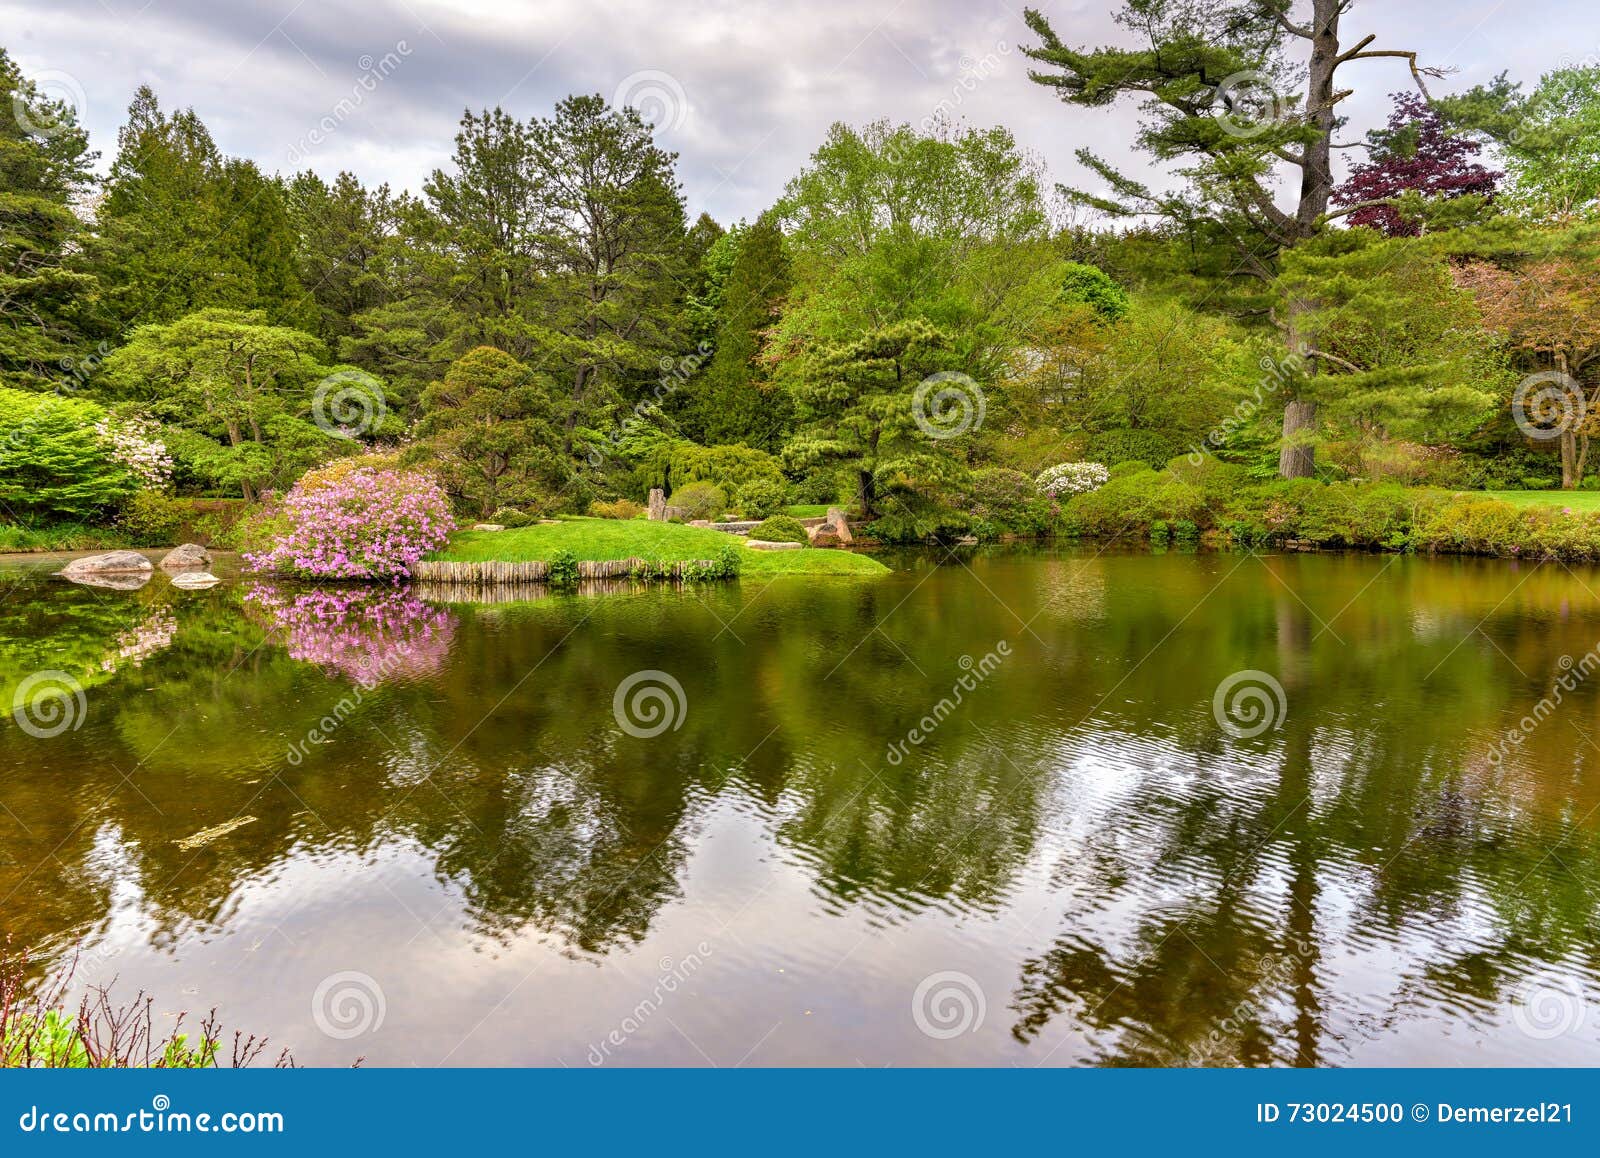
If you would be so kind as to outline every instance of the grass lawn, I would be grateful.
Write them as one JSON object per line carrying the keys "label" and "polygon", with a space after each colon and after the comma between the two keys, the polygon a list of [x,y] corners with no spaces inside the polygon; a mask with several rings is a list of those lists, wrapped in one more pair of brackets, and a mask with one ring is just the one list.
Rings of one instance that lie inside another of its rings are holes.
{"label": "grass lawn", "polygon": [[888,568],[869,556],[831,549],[767,552],[746,549],[741,538],[709,529],[637,519],[623,520],[577,518],[550,525],[539,525],[496,532],[456,532],[446,546],[428,558],[464,562],[549,560],[554,553],[565,548],[580,560],[614,560],[632,557],[672,561],[710,559],[730,543],[741,547],[742,574],[759,576],[784,574],[873,576],[888,573]]}
{"label": "grass lawn", "polygon": [[1575,513],[1600,512],[1600,491],[1569,491],[1557,490],[1525,491],[1485,491],[1485,495],[1519,506],[1553,506],[1558,508],[1569,507]]}
{"label": "grass lawn", "polygon": [[828,504],[803,504],[786,507],[785,513],[792,517],[799,519],[825,517],[829,508]]}

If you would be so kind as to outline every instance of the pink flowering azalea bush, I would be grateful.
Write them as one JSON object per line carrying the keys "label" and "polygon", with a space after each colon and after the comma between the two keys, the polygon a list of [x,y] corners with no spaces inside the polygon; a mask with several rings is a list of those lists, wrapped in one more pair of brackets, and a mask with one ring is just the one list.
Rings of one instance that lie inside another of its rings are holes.
{"label": "pink flowering azalea bush", "polygon": [[406,577],[417,560],[444,543],[453,524],[448,497],[430,477],[420,472],[364,467],[309,486],[298,484],[285,496],[272,521],[278,528],[264,548],[243,553],[247,564],[252,570],[312,578],[357,580]]}

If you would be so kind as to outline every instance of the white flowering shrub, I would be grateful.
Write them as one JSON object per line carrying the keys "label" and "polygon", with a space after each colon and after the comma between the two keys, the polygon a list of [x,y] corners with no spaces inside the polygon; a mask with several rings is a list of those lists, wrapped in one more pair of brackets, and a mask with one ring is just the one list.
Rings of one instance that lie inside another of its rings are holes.
{"label": "white flowering shrub", "polygon": [[1040,493],[1052,498],[1057,498],[1091,492],[1107,482],[1109,478],[1108,468],[1100,463],[1090,462],[1073,462],[1060,464],[1045,470],[1037,477],[1036,486]]}
{"label": "white flowering shrub", "polygon": [[138,478],[144,490],[163,491],[170,485],[173,463],[164,443],[160,438],[158,425],[142,417],[115,419],[108,416],[96,423],[94,428],[97,435],[107,446],[113,459],[123,465]]}

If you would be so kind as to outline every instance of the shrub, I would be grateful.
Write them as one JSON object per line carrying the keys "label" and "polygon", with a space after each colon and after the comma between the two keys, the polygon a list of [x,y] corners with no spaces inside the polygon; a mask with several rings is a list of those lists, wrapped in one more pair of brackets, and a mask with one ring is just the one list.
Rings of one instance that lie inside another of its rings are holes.
{"label": "shrub", "polygon": [[173,462],[160,435],[160,427],[156,422],[140,417],[114,418],[108,415],[94,426],[95,433],[107,447],[112,458],[131,472],[147,490],[164,491],[171,485]]}
{"label": "shrub", "polygon": [[1161,468],[1184,449],[1166,437],[1144,429],[1119,429],[1091,434],[1084,458],[1108,466],[1130,460],[1142,461],[1154,469]]}
{"label": "shrub", "polygon": [[488,522],[510,528],[517,528],[529,526],[537,521],[536,517],[512,507],[505,507],[497,510],[490,516]]}
{"label": "shrub", "polygon": [[1076,463],[1065,463],[1049,468],[1040,474],[1036,482],[1039,493],[1051,498],[1060,498],[1090,492],[1105,484],[1110,478],[1108,467],[1096,462],[1080,462]]}
{"label": "shrub", "polygon": [[246,563],[254,570],[280,572],[308,578],[363,579],[405,576],[418,559],[445,542],[452,524],[449,502],[440,486],[423,473],[360,468],[329,485],[316,485],[308,492],[297,485],[270,517],[274,524],[269,548],[245,553]]}
{"label": "shrub", "polygon": [[741,513],[747,518],[764,518],[781,513],[786,505],[787,487],[781,483],[767,478],[758,478],[744,484],[736,493],[736,502]]}
{"label": "shrub", "polygon": [[610,502],[597,500],[591,503],[588,508],[588,513],[591,517],[624,520],[636,518],[645,512],[645,507],[638,503],[624,497]]}
{"label": "shrub", "polygon": [[161,492],[146,490],[137,494],[124,505],[117,519],[117,526],[134,546],[161,546],[174,544],[185,521],[185,509],[174,500]]}
{"label": "shrub", "polygon": [[140,477],[113,457],[111,448],[94,428],[105,417],[102,408],[85,400],[0,388],[0,506],[19,515],[71,520],[91,520],[141,490]]}
{"label": "shrub", "polygon": [[767,518],[749,531],[749,539],[777,542],[793,542],[803,544],[809,544],[809,537],[804,526],[797,520],[784,514]]}
{"label": "shrub", "polygon": [[993,538],[1003,534],[1042,534],[1052,529],[1056,507],[1053,498],[1041,497],[1032,479],[1019,471],[1002,468],[985,468],[972,473],[968,485],[967,506],[973,518],[971,531],[980,538]]}
{"label": "shrub", "polygon": [[725,493],[720,487],[708,482],[693,482],[674,490],[669,500],[671,505],[681,509],[685,520],[717,520],[725,512],[727,502]]}
{"label": "shrub", "polygon": [[397,470],[400,462],[399,452],[373,452],[341,457],[306,471],[295,484],[296,488],[305,493],[341,482],[354,472],[360,470]]}
{"label": "shrub", "polygon": [[1538,490],[1551,489],[1558,485],[1556,480],[1547,477],[1537,476],[1524,476],[1520,481],[1524,488],[1530,490]]}
{"label": "shrub", "polygon": [[553,553],[547,565],[547,581],[550,586],[566,588],[576,587],[579,578],[577,559],[570,550],[563,548]]}

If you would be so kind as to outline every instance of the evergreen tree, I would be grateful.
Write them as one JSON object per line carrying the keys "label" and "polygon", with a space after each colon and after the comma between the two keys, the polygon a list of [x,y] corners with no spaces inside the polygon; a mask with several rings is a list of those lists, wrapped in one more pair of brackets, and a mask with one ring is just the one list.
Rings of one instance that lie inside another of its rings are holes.
{"label": "evergreen tree", "polygon": [[635,400],[680,350],[685,276],[685,213],[674,171],[676,156],[655,146],[650,128],[633,108],[613,109],[597,95],[568,97],[559,103],[552,118],[534,120],[528,127],[543,219],[537,242],[542,283],[538,362],[552,373],[566,394],[565,451],[601,440],[615,421],[618,404]]}
{"label": "evergreen tree", "polygon": [[766,213],[752,225],[738,230],[736,254],[719,291],[714,356],[696,391],[694,410],[699,441],[709,444],[738,443],[775,453],[780,449],[792,418],[792,403],[786,394],[772,387],[759,361],[766,331],[774,324],[790,283],[789,263],[781,231],[772,215]]}
{"label": "evergreen tree", "polygon": [[[1134,48],[1074,49],[1060,40],[1042,13],[1028,8],[1024,18],[1042,43],[1024,53],[1044,67],[1029,77],[1079,107],[1106,107],[1127,94],[1141,99],[1147,115],[1137,141],[1158,160],[1184,159],[1187,188],[1159,195],[1084,148],[1077,157],[1108,185],[1111,197],[1072,192],[1076,200],[1117,216],[1156,215],[1188,230],[1204,222],[1203,232],[1231,237],[1240,256],[1238,271],[1271,283],[1277,253],[1318,235],[1346,209],[1331,212],[1333,133],[1340,121],[1338,103],[1349,95],[1341,68],[1383,57],[1406,60],[1419,89],[1426,96],[1424,77],[1440,74],[1419,65],[1415,51],[1372,47],[1374,34],[1348,47],[1342,39],[1341,22],[1354,0],[1313,0],[1303,22],[1291,18],[1292,0],[1246,0],[1200,6],[1186,0],[1126,0],[1116,20],[1140,40]],[[1317,425],[1316,405],[1310,398],[1293,398],[1285,405],[1280,472],[1286,477],[1309,474],[1313,464],[1300,433]],[[1290,299],[1276,315],[1291,353],[1301,350],[1300,304]],[[1299,189],[1291,208],[1280,208],[1275,195],[1279,174],[1286,168]]]}
{"label": "evergreen tree", "polygon": [[65,382],[75,387],[78,380],[70,375],[71,357],[82,342],[81,316],[83,301],[94,293],[94,277],[72,267],[66,258],[81,229],[72,204],[88,188],[94,155],[70,105],[45,100],[31,81],[24,77],[4,49],[0,49],[0,184],[0,375],[7,384],[40,390]]}
{"label": "evergreen tree", "polygon": [[455,362],[441,381],[429,388],[423,399],[422,438],[409,456],[432,467],[460,508],[486,519],[503,507],[540,507],[560,486],[569,472],[560,448],[547,379],[533,373],[509,355],[491,347],[477,347]]}
{"label": "evergreen tree", "polygon": [[171,322],[193,311],[212,307],[248,308],[254,297],[254,279],[241,253],[223,244],[228,222],[219,193],[223,176],[223,160],[208,130],[192,109],[165,115],[150,87],[141,86],[130,105],[127,122],[118,133],[118,150],[99,210],[91,261],[103,285],[107,325],[117,335],[142,324]]}

